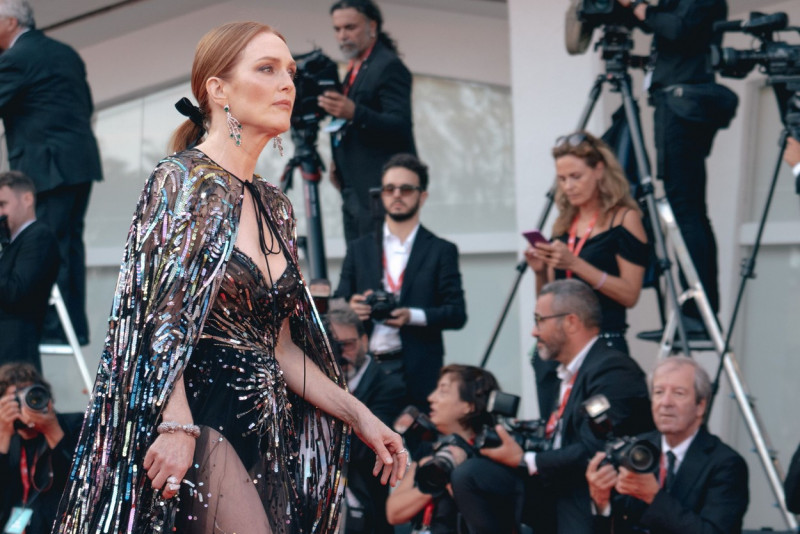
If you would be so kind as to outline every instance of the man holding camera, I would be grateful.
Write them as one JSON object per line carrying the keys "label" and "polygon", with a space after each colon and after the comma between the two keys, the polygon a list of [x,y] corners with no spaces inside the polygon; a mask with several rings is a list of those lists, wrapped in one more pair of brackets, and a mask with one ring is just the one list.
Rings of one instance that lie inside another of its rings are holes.
{"label": "man holding camera", "polygon": [[747,467],[742,457],[707,431],[703,424],[704,415],[711,392],[711,384],[707,374],[695,361],[682,355],[661,360],[652,374],[652,413],[658,431],[642,436],[659,447],[662,453],[657,473],[635,473],[621,466],[618,471],[611,465],[603,463],[604,454],[598,452],[589,464],[586,474],[596,515],[596,533],[613,532],[619,534],[647,531],[652,534],[741,533],[743,519],[748,503],[748,478]]}
{"label": "man holding camera", "polygon": [[59,250],[55,235],[46,225],[36,220],[35,209],[35,188],[32,180],[17,170],[0,174],[0,217],[6,217],[0,224],[0,233],[8,232],[9,243],[3,246],[0,252],[0,364],[16,361],[26,361],[41,370],[39,346],[50,294],[58,274],[59,264]]}
{"label": "man holding camera", "polygon": [[353,242],[347,250],[336,295],[345,299],[371,332],[369,346],[372,355],[385,372],[396,374],[407,388],[408,401],[427,413],[427,396],[435,387],[444,356],[443,329],[462,329],[467,318],[458,260],[458,251],[455,245],[434,235],[419,223],[420,210],[427,198],[428,168],[412,154],[397,154],[385,164],[380,193],[386,215],[381,231],[366,235]]}
{"label": "man holding camera", "polygon": [[3,532],[26,532],[30,534],[49,533],[56,516],[58,506],[68,475],[82,420],[82,414],[58,414],[54,411],[50,386],[32,365],[25,363],[13,363],[0,366],[0,481],[0,526],[5,526]]}
{"label": "man holding camera", "polygon": [[644,374],[630,357],[598,341],[601,314],[599,302],[592,289],[581,281],[569,279],[552,282],[543,287],[536,303],[533,334],[542,358],[559,362],[558,375],[561,381],[555,401],[541,406],[541,413],[550,415],[546,425],[546,439],[533,451],[524,451],[502,425],[495,427],[502,443],[498,448],[481,448],[482,457],[469,459],[453,471],[451,482],[456,503],[472,534],[509,533],[516,530],[521,520],[532,525],[537,534],[573,534],[592,533],[593,525],[589,493],[584,474],[586,463],[595,452],[604,448],[604,440],[593,434],[588,418],[582,412],[582,404],[591,397],[602,394],[610,401],[609,415],[617,435],[638,433],[652,428]]}
{"label": "man holding camera", "polygon": [[318,98],[319,105],[335,118],[330,125],[333,161],[330,174],[333,185],[341,190],[345,239],[347,244],[373,230],[373,223],[369,189],[379,185],[382,167],[392,155],[400,153],[416,153],[414,140],[411,104],[412,74],[398,57],[396,44],[382,28],[383,22],[382,14],[373,0],[338,0],[330,9],[336,38],[343,55],[350,61],[341,92],[328,90]]}
{"label": "man holding camera", "polygon": [[[351,308],[343,301],[332,301],[326,317],[329,325],[334,351],[339,358],[350,391],[387,425],[391,425],[402,409],[405,396],[404,385],[393,376],[383,373],[367,352],[368,340],[363,323]],[[393,533],[393,528],[387,522],[385,505],[388,494],[388,486],[380,484],[380,480],[372,476],[375,460],[375,454],[357,438],[352,441],[348,470],[348,482],[345,495],[347,509],[344,534]]]}

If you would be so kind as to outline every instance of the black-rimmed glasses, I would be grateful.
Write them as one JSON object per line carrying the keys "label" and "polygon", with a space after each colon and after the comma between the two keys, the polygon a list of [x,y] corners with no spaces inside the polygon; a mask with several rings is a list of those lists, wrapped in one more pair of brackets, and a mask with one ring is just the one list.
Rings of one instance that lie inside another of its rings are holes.
{"label": "black-rimmed glasses", "polygon": [[546,316],[539,315],[538,313],[534,313],[534,322],[537,327],[542,322],[549,319],[563,317],[569,315],[569,313],[564,313],[554,314]]}
{"label": "black-rimmed glasses", "polygon": [[394,195],[395,191],[399,191],[401,196],[407,196],[416,191],[422,191],[422,187],[408,184],[399,185],[399,186],[392,184],[386,184],[381,187],[381,193],[392,196]]}

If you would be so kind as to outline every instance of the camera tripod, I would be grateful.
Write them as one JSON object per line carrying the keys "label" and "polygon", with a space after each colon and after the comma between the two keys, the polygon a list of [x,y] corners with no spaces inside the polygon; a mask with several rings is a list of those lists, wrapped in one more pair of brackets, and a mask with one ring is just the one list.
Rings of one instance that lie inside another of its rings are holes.
{"label": "camera tripod", "polygon": [[280,179],[283,192],[289,191],[293,183],[292,176],[295,169],[300,168],[304,189],[304,196],[307,225],[307,237],[304,242],[303,248],[307,255],[310,271],[310,279],[327,279],[327,268],[321,210],[318,186],[325,166],[316,148],[318,133],[318,124],[315,120],[313,123],[291,128],[291,135],[295,148],[295,153],[286,165]]}
{"label": "camera tripod", "polygon": [[[786,509],[779,464],[771,449],[741,375],[738,364],[728,346],[731,334],[723,343],[723,335],[688,251],[668,201],[664,198],[656,199],[639,117],[638,107],[633,97],[628,66],[644,66],[644,58],[630,55],[633,45],[629,29],[623,26],[606,26],[603,36],[595,48],[601,48],[607,71],[598,77],[590,91],[588,100],[578,124],[578,130],[584,130],[605,84],[610,85],[611,91],[621,93],[626,123],[629,129],[639,181],[640,201],[644,203],[653,233],[657,272],[666,282],[669,311],[659,350],[660,359],[669,355],[677,349],[691,357],[691,348],[699,349],[688,341],[680,305],[689,300],[695,301],[716,353],[720,358],[720,366],[717,377],[724,368],[735,398],[755,446],[764,471],[785,521],[790,528],[797,530],[797,519]],[[485,366],[527,264],[524,260],[516,266],[518,273],[480,365]],[[679,265],[687,282],[687,289],[678,296],[667,241],[669,241],[673,258]],[[555,185],[547,194],[548,202],[539,221],[539,228],[543,228],[553,204],[555,193]],[[710,413],[711,401],[705,414]]]}

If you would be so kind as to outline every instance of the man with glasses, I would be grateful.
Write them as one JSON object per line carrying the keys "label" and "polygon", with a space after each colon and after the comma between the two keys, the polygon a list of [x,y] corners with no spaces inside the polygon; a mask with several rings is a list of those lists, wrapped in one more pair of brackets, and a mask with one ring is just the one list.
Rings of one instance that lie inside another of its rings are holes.
{"label": "man with glasses", "polygon": [[610,402],[609,417],[618,435],[629,435],[647,431],[653,428],[644,373],[630,357],[598,341],[602,316],[598,299],[590,287],[581,281],[569,279],[552,282],[542,287],[537,300],[532,334],[537,340],[539,353],[543,359],[558,361],[558,396],[552,402],[552,410],[542,406],[541,415],[546,419],[546,446],[539,451],[524,451],[502,426],[495,427],[503,443],[498,447],[481,449],[482,456],[469,459],[453,471],[451,481],[455,500],[472,534],[508,533],[518,530],[520,520],[531,524],[537,534],[592,534],[594,525],[588,488],[584,474],[586,465],[595,452],[603,449],[604,441],[593,434],[587,417],[582,414],[582,404],[593,395],[604,394]]}
{"label": "man with glasses", "polygon": [[[435,388],[444,353],[442,329],[461,329],[466,321],[466,310],[458,261],[458,251],[455,245],[436,236],[420,224],[420,210],[427,198],[428,169],[412,154],[397,154],[385,164],[382,180],[381,198],[386,214],[381,230],[362,237],[351,243],[346,254],[336,295],[347,300],[353,310],[366,325],[370,334],[370,352],[386,372],[397,374],[407,387],[408,401],[427,412],[427,395]],[[392,308],[392,300],[395,305],[384,317],[380,312]]]}
{"label": "man with glasses", "polygon": [[[346,377],[349,390],[387,425],[391,426],[402,409],[405,396],[405,387],[395,376],[384,374],[368,352],[368,340],[363,323],[346,302],[338,299],[331,302],[326,315],[332,342],[338,344],[341,367]],[[392,533],[393,529],[386,520],[385,506],[389,487],[381,484],[379,479],[371,475],[376,458],[373,452],[356,438],[351,445],[347,487],[345,495],[346,509],[345,529],[342,534],[373,533]]]}

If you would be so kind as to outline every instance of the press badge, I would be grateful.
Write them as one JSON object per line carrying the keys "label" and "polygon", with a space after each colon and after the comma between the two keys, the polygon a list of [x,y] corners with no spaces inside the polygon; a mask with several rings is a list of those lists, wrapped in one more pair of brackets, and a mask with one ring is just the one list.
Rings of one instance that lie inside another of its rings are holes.
{"label": "press badge", "polygon": [[14,507],[11,512],[10,517],[4,528],[4,534],[22,534],[30,522],[33,514],[33,510],[29,508],[19,507]]}
{"label": "press badge", "polygon": [[343,128],[347,124],[347,120],[342,118],[336,118],[331,120],[329,124],[323,130],[328,133],[332,133],[337,132]]}

